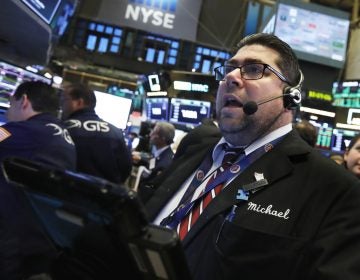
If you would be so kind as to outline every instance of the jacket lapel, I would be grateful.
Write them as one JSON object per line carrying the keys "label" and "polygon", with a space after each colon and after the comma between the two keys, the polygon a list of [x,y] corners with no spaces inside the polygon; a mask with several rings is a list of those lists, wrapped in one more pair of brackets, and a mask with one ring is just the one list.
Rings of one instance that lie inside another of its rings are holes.
{"label": "jacket lapel", "polygon": [[186,236],[183,242],[184,246],[196,235],[198,231],[202,229],[213,217],[222,212],[230,211],[231,207],[236,204],[245,203],[247,202],[245,201],[237,199],[238,191],[240,189],[245,185],[256,181],[254,174],[257,173],[262,173],[269,183],[263,188],[266,189],[271,188],[273,183],[288,175],[293,170],[292,157],[304,155],[309,152],[310,147],[301,142],[298,142],[298,137],[291,133],[271,151],[263,155],[260,160],[258,160],[251,165],[243,172],[238,176],[211,202],[200,216],[190,231]]}
{"label": "jacket lapel", "polygon": [[[161,209],[176,192],[181,186],[191,175],[199,166],[207,154],[212,152],[214,145],[220,140],[217,138],[205,139],[200,143],[188,147],[186,155],[183,156],[176,160],[171,164],[167,170],[166,179],[161,183],[161,187],[157,189],[152,197],[146,204],[146,209],[148,213],[150,220],[153,220]],[[172,172],[172,170],[176,170],[176,173]]]}

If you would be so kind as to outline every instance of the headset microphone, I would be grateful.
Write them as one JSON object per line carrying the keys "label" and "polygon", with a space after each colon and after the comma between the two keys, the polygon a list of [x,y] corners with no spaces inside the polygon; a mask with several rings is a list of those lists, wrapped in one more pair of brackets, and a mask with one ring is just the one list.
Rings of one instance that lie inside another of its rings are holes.
{"label": "headset microphone", "polygon": [[250,102],[246,102],[243,106],[243,110],[246,115],[251,115],[255,113],[258,109],[258,105],[257,103],[253,101],[248,101]]}
{"label": "headset microphone", "polygon": [[253,101],[246,102],[243,106],[243,110],[246,115],[251,115],[255,113],[258,109],[258,106],[276,99],[284,97],[282,96],[284,95],[280,95],[266,100],[261,102],[257,103]]}

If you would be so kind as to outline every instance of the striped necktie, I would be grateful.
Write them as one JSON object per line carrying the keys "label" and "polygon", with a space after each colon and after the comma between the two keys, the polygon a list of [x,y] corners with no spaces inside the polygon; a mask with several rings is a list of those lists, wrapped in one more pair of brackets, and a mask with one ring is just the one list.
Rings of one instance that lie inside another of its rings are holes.
{"label": "striped necktie", "polygon": [[[190,229],[195,223],[204,210],[209,204],[220,192],[223,188],[223,183],[221,183],[215,187],[204,196],[202,191],[199,196],[203,196],[203,198],[198,200],[193,207],[189,212],[183,219],[179,224],[177,229],[180,239],[183,240]],[[227,146],[229,145],[224,144],[223,148],[225,152],[222,162],[222,168],[225,170],[230,167],[233,163],[233,161],[237,159],[239,155],[244,153],[244,148],[232,148]],[[213,181],[214,177],[212,176],[208,181],[206,185],[208,185]]]}

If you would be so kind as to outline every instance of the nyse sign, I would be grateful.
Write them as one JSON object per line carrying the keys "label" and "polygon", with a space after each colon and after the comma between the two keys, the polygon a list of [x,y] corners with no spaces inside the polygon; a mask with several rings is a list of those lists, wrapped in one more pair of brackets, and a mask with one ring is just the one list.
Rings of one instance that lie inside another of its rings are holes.
{"label": "nyse sign", "polygon": [[151,0],[124,0],[120,1],[108,0],[102,0],[100,6],[97,17],[101,21],[123,27],[129,27],[142,30],[161,35],[187,40],[196,41],[197,26],[202,0]]}
{"label": "nyse sign", "polygon": [[153,9],[147,9],[146,7],[136,6],[129,4],[127,7],[126,11],[125,16],[126,19],[130,19],[136,21],[141,21],[145,24],[149,23],[155,26],[161,26],[168,29],[172,29],[174,28],[174,24],[175,14],[165,13],[161,11],[157,11]]}

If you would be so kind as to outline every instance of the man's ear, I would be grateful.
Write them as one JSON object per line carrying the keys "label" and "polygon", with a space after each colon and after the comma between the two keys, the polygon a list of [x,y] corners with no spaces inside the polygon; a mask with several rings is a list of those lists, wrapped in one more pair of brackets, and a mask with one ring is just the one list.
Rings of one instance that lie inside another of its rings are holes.
{"label": "man's ear", "polygon": [[76,109],[80,109],[85,107],[85,103],[83,98],[79,98],[74,100],[73,101],[75,105]]}
{"label": "man's ear", "polygon": [[28,97],[27,94],[23,94],[21,98],[21,105],[22,109],[26,109],[30,107],[32,108],[32,106],[31,102]]}

